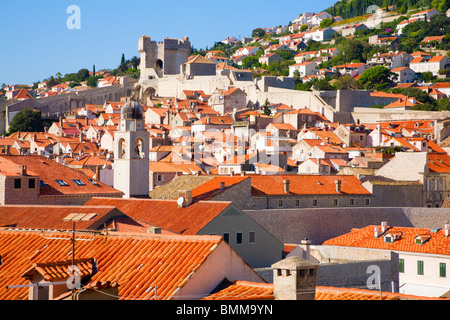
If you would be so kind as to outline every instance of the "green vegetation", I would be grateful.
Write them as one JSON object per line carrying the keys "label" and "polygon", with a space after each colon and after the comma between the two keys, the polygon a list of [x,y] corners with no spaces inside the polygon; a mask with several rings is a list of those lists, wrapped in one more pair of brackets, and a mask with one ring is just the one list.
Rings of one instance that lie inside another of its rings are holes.
{"label": "green vegetation", "polygon": [[30,109],[24,109],[16,114],[12,120],[9,129],[9,134],[19,131],[28,132],[44,132],[44,126],[41,111],[37,111]]}
{"label": "green vegetation", "polygon": [[358,80],[360,86],[366,88],[364,89],[372,90],[374,89],[378,91],[386,89],[393,85],[393,79],[395,75],[387,68],[383,66],[377,66],[370,68],[363,72]]}

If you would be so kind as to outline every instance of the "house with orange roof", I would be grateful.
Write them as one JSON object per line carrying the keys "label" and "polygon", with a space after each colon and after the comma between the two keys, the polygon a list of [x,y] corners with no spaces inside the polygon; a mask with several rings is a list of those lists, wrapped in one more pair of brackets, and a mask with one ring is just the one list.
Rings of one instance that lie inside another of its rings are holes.
{"label": "house with orange roof", "polygon": [[414,97],[409,97],[407,98],[402,98],[389,104],[385,106],[383,108],[390,109],[408,110],[415,106],[423,104],[415,99]]}
{"label": "house with orange roof", "polygon": [[442,39],[446,36],[444,35],[440,36],[433,36],[425,37],[421,42],[421,46],[420,44],[421,49],[430,48],[434,48],[436,45],[437,44],[442,41]]}
{"label": "house with orange roof", "polygon": [[21,156],[2,155],[0,159],[0,176],[3,186],[3,191],[0,195],[2,204],[63,204],[67,205],[74,204],[82,204],[92,197],[98,195],[103,195],[109,197],[122,197],[122,192],[116,190],[102,183],[89,178],[83,174],[45,157],[33,155]]}
{"label": "house with orange roof", "polygon": [[418,18],[429,21],[431,17],[437,14],[440,14],[440,11],[434,8],[430,8],[432,9],[429,9],[417,12],[418,13],[411,14],[411,19]]}
{"label": "house with orange roof", "polygon": [[430,207],[440,207],[443,203],[450,189],[446,182],[450,177],[450,157],[447,153],[435,152],[421,152],[413,145],[413,141],[409,142],[403,139],[403,144],[409,144],[413,148],[417,150],[416,152],[399,152],[395,153],[395,157],[374,173],[378,176],[382,176],[393,180],[414,181],[420,182],[423,186],[423,206]]}
{"label": "house with orange roof", "polygon": [[419,295],[404,294],[387,291],[387,286],[383,286],[383,290],[376,290],[376,288],[364,289],[357,287],[337,287],[318,285],[322,281],[318,270],[321,266],[316,263],[312,263],[307,260],[297,256],[287,257],[271,266],[271,278],[273,279],[270,283],[261,282],[239,281],[229,282],[220,290],[202,299],[206,301],[260,301],[283,300],[298,300],[302,301],[311,300],[323,301],[327,300],[368,301],[382,300],[386,301],[409,300],[441,300],[439,301],[449,300],[446,298],[436,298]]}
{"label": "house with orange roof", "polygon": [[180,175],[197,175],[205,173],[198,165],[192,162],[191,163],[183,162],[180,163],[176,162],[168,162],[159,161],[155,162],[150,162],[150,172],[149,170],[150,178],[150,191],[171,181],[176,178]]}
{"label": "house with orange roof", "polygon": [[234,121],[233,117],[229,116],[207,116],[193,122],[191,128],[192,133],[194,136],[198,133],[211,130],[213,131],[218,130],[227,129],[231,128],[231,125]]}
{"label": "house with orange roof", "polygon": [[208,102],[212,109],[222,115],[243,109],[247,107],[247,95],[244,91],[237,87],[232,87],[227,90],[215,90],[212,94]]}
{"label": "house with orange roof", "polygon": [[339,170],[345,167],[348,167],[349,165],[346,160],[340,159],[330,159],[312,158],[308,158],[307,160],[298,165],[298,174],[312,174],[323,175],[338,174]]}
{"label": "house with orange roof", "polygon": [[[67,255],[72,246],[67,231],[48,231],[44,232],[7,229],[3,228],[0,232],[0,250],[2,254],[2,264],[0,268],[4,274],[1,280],[0,300],[84,300],[88,299],[133,300],[175,300],[200,299],[210,294],[226,279],[230,281],[243,280],[255,282],[265,282],[220,236],[187,236],[156,234],[104,232],[100,236],[88,232],[83,233],[75,232],[76,239],[81,239],[77,243],[73,261]],[[80,270],[81,284],[72,290],[66,283],[71,275],[66,268],[74,263]]]}
{"label": "house with orange roof", "polygon": [[85,205],[90,206],[113,206],[130,217],[137,220],[142,221],[180,235],[187,236],[216,235],[221,236],[225,243],[229,244],[234,251],[252,267],[266,267],[280,259],[284,246],[281,242],[260,226],[230,201],[209,200],[205,201],[196,201],[193,197],[193,191],[180,190],[178,198],[174,200],[130,199],[94,198]]}
{"label": "house with orange roof", "polygon": [[297,63],[289,66],[289,76],[293,78],[295,71],[298,71],[300,77],[303,77],[317,74],[318,70],[318,66],[316,62],[312,61],[308,62],[309,61],[305,62]]}
{"label": "house with orange roof", "polygon": [[339,72],[343,75],[349,75],[352,77],[354,77],[361,74],[367,69],[367,65],[364,63],[346,63],[346,64],[334,66],[331,68],[333,72]]}
{"label": "house with orange roof", "polygon": [[437,55],[438,56],[418,57],[414,58],[411,62],[409,67],[417,73],[431,72],[434,76],[438,75],[439,70],[443,69],[447,69],[449,62],[448,58],[444,55],[441,56]]}
{"label": "house with orange roof", "polygon": [[413,70],[408,67],[401,67],[397,68],[391,69],[391,72],[397,74],[397,78],[395,81],[395,82],[400,83],[412,83],[414,82],[416,78],[416,74],[414,70]]}
{"label": "house with orange roof", "polygon": [[343,248],[347,247],[391,252],[397,258],[392,260],[393,266],[398,272],[399,287],[395,290],[403,294],[418,295],[438,298],[443,296],[448,297],[450,285],[448,274],[448,266],[450,262],[449,238],[450,225],[446,224],[435,228],[420,228],[389,226],[386,220],[379,225],[371,225],[358,229],[354,229],[349,233],[328,240],[323,243],[323,247]]}
{"label": "house with orange roof", "polygon": [[398,24],[396,28],[398,36],[403,34],[403,28],[410,24],[411,23],[418,21],[422,21],[423,19],[423,17],[418,17],[412,18],[404,20],[399,23]]}

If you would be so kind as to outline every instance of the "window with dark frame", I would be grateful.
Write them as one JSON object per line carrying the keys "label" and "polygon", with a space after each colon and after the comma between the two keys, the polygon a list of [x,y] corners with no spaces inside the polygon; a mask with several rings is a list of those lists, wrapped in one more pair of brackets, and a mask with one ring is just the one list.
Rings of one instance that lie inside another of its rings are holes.
{"label": "window with dark frame", "polygon": [[14,188],[16,189],[20,189],[21,187],[21,179],[14,179]]}
{"label": "window with dark frame", "polygon": [[236,244],[242,244],[243,240],[243,236],[242,232],[237,232],[236,235]]}
{"label": "window with dark frame", "polygon": [[229,243],[229,233],[223,233],[223,237],[225,242]]}
{"label": "window with dark frame", "polygon": [[36,180],[34,179],[29,179],[28,182],[28,188],[30,189],[34,189],[36,186]]}

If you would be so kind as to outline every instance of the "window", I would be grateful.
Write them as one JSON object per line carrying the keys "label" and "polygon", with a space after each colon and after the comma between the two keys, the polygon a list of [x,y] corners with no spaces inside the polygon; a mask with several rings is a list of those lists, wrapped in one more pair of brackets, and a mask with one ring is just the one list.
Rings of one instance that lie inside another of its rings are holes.
{"label": "window", "polygon": [[400,273],[404,273],[404,259],[399,259],[399,271]]}
{"label": "window", "polygon": [[256,232],[254,231],[250,231],[249,234],[249,243],[255,243],[256,241]]}
{"label": "window", "polygon": [[317,199],[313,199],[313,206],[316,207],[318,203],[318,200]]}
{"label": "window", "polygon": [[84,186],[85,185],[83,181],[82,183],[82,181],[78,179],[74,179],[73,181],[79,186]]}
{"label": "window", "polygon": [[417,274],[419,275],[423,275],[424,273],[424,265],[423,261],[419,260],[417,262]]}
{"label": "window", "polygon": [[98,183],[94,180],[93,179],[89,179],[90,182],[94,185],[98,185]]}
{"label": "window", "polygon": [[20,189],[21,187],[21,179],[14,179],[14,188],[16,189]]}
{"label": "window", "polygon": [[34,189],[36,185],[36,180],[34,179],[29,179],[28,182],[28,188],[30,189]]}
{"label": "window", "polygon": [[278,207],[282,207],[283,205],[283,200],[279,200],[278,203]]}
{"label": "window", "polygon": [[68,186],[68,184],[63,180],[56,180],[57,183],[61,186]]}
{"label": "window", "polygon": [[333,202],[334,206],[338,206],[338,199],[334,199]]}
{"label": "window", "polygon": [[354,204],[354,199],[353,198],[349,200],[350,207],[351,206],[355,205]]}
{"label": "window", "polygon": [[229,243],[229,233],[223,233],[223,237],[225,242]]}
{"label": "window", "polygon": [[243,238],[242,232],[237,232],[236,235],[236,244],[242,244]]}
{"label": "window", "polygon": [[39,181],[41,187],[46,186],[48,186],[48,184],[42,180]]}
{"label": "window", "polygon": [[365,199],[365,205],[368,206],[370,205],[370,199]]}
{"label": "window", "polygon": [[157,180],[158,182],[162,182],[163,180],[163,175],[159,174],[157,176]]}
{"label": "window", "polygon": [[295,200],[295,206],[298,207],[300,206],[300,201],[299,200]]}
{"label": "window", "polygon": [[445,278],[446,276],[446,263],[440,263],[439,266],[439,273],[440,277],[441,277]]}

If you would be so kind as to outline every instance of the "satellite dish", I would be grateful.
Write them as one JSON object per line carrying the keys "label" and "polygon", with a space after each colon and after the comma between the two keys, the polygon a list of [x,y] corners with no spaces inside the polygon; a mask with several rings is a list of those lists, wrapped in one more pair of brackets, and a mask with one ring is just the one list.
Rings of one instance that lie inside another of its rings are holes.
{"label": "satellite dish", "polygon": [[179,206],[182,206],[184,202],[184,198],[183,197],[179,197],[181,198],[178,198],[177,203]]}

